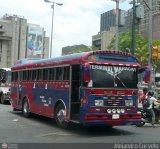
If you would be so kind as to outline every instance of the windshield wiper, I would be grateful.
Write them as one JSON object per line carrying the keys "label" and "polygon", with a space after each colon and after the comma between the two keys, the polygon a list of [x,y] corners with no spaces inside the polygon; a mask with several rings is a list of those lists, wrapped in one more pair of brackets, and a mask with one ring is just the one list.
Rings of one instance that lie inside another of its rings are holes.
{"label": "windshield wiper", "polygon": [[116,75],[115,77],[120,81],[124,88],[128,89],[121,79]]}

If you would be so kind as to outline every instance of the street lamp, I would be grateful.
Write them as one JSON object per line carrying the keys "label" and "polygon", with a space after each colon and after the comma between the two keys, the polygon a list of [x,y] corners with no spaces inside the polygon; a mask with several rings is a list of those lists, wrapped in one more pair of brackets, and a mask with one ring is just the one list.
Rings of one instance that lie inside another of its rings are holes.
{"label": "street lamp", "polygon": [[134,56],[135,48],[135,26],[136,12],[136,6],[135,5],[136,1],[134,0],[132,1],[128,4],[133,4],[133,12],[132,25],[132,48],[131,52]]}
{"label": "street lamp", "polygon": [[53,31],[53,25],[54,11],[54,4],[59,5],[57,6],[61,6],[64,4],[60,3],[57,3],[52,1],[46,0],[43,1],[45,2],[52,3],[51,7],[52,9],[52,20],[51,31],[51,35],[50,48],[50,59],[52,56],[52,45]]}
{"label": "street lamp", "polygon": [[111,0],[116,2],[116,28],[115,41],[115,49],[118,50],[119,38],[119,0]]}

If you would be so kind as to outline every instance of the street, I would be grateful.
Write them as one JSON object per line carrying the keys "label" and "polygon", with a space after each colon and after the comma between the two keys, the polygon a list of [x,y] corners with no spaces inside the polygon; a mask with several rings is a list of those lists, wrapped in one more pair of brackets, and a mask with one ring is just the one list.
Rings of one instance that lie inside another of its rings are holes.
{"label": "street", "polygon": [[108,129],[110,128],[100,127],[92,127],[88,128],[77,124],[71,124],[71,128],[67,130],[62,129],[57,127],[56,123],[52,120],[51,119],[35,115],[34,115],[30,118],[24,118],[21,112],[13,112],[12,109],[11,105],[4,105],[0,104],[0,142],[5,142],[10,143],[8,142],[17,143],[94,143],[149,143],[159,143],[160,133],[160,126],[157,125],[157,127],[153,128],[148,124],[141,128],[137,128],[136,126],[118,126]]}

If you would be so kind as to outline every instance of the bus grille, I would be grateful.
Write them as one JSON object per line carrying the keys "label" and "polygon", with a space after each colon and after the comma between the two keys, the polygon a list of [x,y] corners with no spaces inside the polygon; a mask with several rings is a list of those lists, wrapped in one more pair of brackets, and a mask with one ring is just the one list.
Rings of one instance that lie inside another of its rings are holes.
{"label": "bus grille", "polygon": [[111,106],[115,107],[120,106],[124,106],[125,105],[124,100],[123,98],[112,97],[108,99],[107,99],[105,103],[105,106]]}

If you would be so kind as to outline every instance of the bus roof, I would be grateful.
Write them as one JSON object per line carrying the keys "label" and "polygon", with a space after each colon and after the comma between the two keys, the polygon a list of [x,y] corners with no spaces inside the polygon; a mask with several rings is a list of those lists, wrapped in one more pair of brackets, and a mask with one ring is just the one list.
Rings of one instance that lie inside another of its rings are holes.
{"label": "bus roof", "polygon": [[[101,60],[98,62],[107,63],[105,62],[111,63],[116,61],[117,63],[121,62],[121,63],[125,62],[126,64],[135,65],[139,65],[137,58],[128,53],[124,52],[117,51],[111,50],[100,50],[98,51],[94,51],[79,53],[72,54],[59,57],[55,58],[43,59],[24,59],[17,61],[15,65],[12,68],[12,70],[21,69],[36,68],[40,67],[57,65],[74,64],[80,64],[86,62],[94,62],[98,60]],[[97,57],[100,55],[101,55],[101,57]],[[117,58],[115,57],[118,56]]]}

